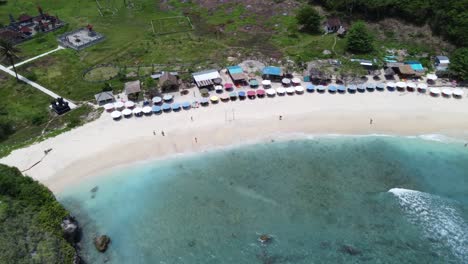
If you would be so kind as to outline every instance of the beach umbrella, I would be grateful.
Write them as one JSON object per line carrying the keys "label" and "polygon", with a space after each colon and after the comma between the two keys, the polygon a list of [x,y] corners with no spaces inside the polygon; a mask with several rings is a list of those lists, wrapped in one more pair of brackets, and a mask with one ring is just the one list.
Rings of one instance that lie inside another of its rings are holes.
{"label": "beach umbrella", "polygon": [[227,83],[224,85],[226,90],[230,90],[233,89],[234,85],[231,83]]}
{"label": "beach umbrella", "polygon": [[295,88],[295,92],[298,94],[302,94],[304,92],[304,88],[301,86],[296,86]]}
{"label": "beach umbrella", "polygon": [[124,107],[124,103],[119,101],[120,102],[115,102],[114,104],[114,108],[117,109],[123,109]]}
{"label": "beach umbrella", "polygon": [[152,112],[152,108],[149,106],[145,106],[144,108],[143,106],[142,112],[146,115],[150,115]]}
{"label": "beach umbrella", "polygon": [[315,91],[315,86],[312,84],[307,84],[306,87],[307,92],[311,92],[310,93]]}
{"label": "beach umbrella", "polygon": [[336,93],[337,89],[336,86],[331,85],[331,86],[328,87],[328,91],[331,93]]}
{"label": "beach umbrella", "polygon": [[291,80],[287,78],[283,78],[282,80],[282,84],[285,86],[289,86],[291,84]]}
{"label": "beach umbrella", "polygon": [[412,82],[408,82],[407,85],[408,92],[409,91],[413,91],[415,90],[417,86],[416,84]]}
{"label": "beach umbrella", "polygon": [[316,87],[316,90],[321,93],[325,92],[326,88],[325,86],[321,85],[320,85]]}
{"label": "beach umbrella", "polygon": [[179,103],[173,103],[171,107],[172,107],[172,110],[177,111],[181,109],[181,107]]}
{"label": "beach umbrella", "polygon": [[397,82],[396,84],[396,88],[400,90],[402,90],[406,89],[407,85],[405,82]]}
{"label": "beach umbrella", "polygon": [[166,102],[169,102],[173,100],[174,96],[169,94],[167,94],[163,96],[163,100]]}
{"label": "beach umbrella", "polygon": [[256,95],[255,91],[247,91],[247,96],[252,99],[253,99],[257,96]]}
{"label": "beach umbrella", "polygon": [[260,89],[256,91],[257,96],[262,97],[266,96],[265,95],[265,90],[261,89]]}
{"label": "beach umbrella", "polygon": [[447,97],[453,96],[452,95],[453,93],[451,89],[447,88],[446,88],[442,90],[442,94]]}
{"label": "beach umbrella", "polygon": [[111,113],[111,117],[115,120],[119,119],[119,117],[120,119],[122,115],[120,111],[114,111]]}
{"label": "beach umbrella", "polygon": [[435,96],[439,96],[441,93],[440,89],[438,88],[431,88],[430,91],[431,95]]}
{"label": "beach umbrella", "polygon": [[276,91],[278,95],[283,95],[287,92],[286,91],[284,88],[280,87],[281,88],[277,88]]}
{"label": "beach umbrella", "polygon": [[114,109],[114,104],[112,103],[107,103],[109,104],[105,104],[104,107],[105,111],[110,112],[114,110],[115,108]]}
{"label": "beach umbrella", "polygon": [[265,88],[269,88],[271,85],[271,81],[269,80],[263,80],[262,82],[262,86]]}
{"label": "beach umbrella", "polygon": [[143,109],[139,107],[135,107],[132,112],[133,112],[133,114],[137,116],[141,116],[143,114],[142,110]]}
{"label": "beach umbrella", "polygon": [[244,91],[240,91],[239,90],[238,95],[240,98],[245,98],[246,96],[246,92]]}
{"label": "beach umbrella", "polygon": [[208,97],[209,95],[209,90],[205,88],[201,89],[200,88],[200,92],[203,97]]}
{"label": "beach umbrella", "polygon": [[231,100],[236,100],[237,98],[237,93],[236,92],[233,92],[229,93],[229,96]]}
{"label": "beach umbrella", "polygon": [[266,92],[269,97],[274,97],[276,95],[276,91],[273,89],[267,89]]}
{"label": "beach umbrella", "polygon": [[223,91],[223,87],[220,85],[218,85],[213,88],[215,88],[215,92],[218,93],[222,93]]}
{"label": "beach umbrella", "polygon": [[357,89],[357,86],[355,85],[349,85],[348,88],[347,87],[349,93],[355,93]]}
{"label": "beach umbrella", "polygon": [[384,83],[379,83],[377,84],[376,85],[376,89],[379,91],[384,91],[386,86]]}
{"label": "beach umbrella", "polygon": [[428,74],[426,77],[428,80],[433,81],[437,80],[438,78],[438,76],[434,74]]}
{"label": "beach umbrella", "polygon": [[357,85],[357,90],[360,92],[365,92],[367,87],[365,84],[360,84],[362,85]]}
{"label": "beach umbrella", "polygon": [[337,91],[340,93],[345,93],[346,91],[346,87],[342,85],[338,85],[337,87]]}
{"label": "beach umbrella", "polygon": [[122,112],[122,115],[125,117],[130,117],[132,114],[132,110],[128,109],[124,109]]}
{"label": "beach umbrella", "polygon": [[162,110],[160,106],[154,105],[152,108],[152,112],[156,113],[160,113]]}
{"label": "beach umbrella", "polygon": [[295,93],[295,89],[291,87],[289,87],[285,89],[287,94],[292,95]]}
{"label": "beach umbrella", "polygon": [[225,93],[221,95],[220,96],[220,100],[225,102],[228,101],[229,101],[229,95]]}
{"label": "beach umbrella", "polygon": [[464,93],[463,90],[462,90],[458,88],[457,88],[453,90],[453,93],[454,97],[459,98],[461,98],[462,97]]}
{"label": "beach umbrella", "polygon": [[192,107],[191,106],[190,102],[187,101],[182,103],[182,107],[184,110],[188,110]]}
{"label": "beach umbrella", "polygon": [[135,103],[132,101],[129,101],[125,102],[125,107],[127,108],[131,108],[135,107]]}
{"label": "beach umbrella", "polygon": [[171,104],[165,103],[164,103],[161,108],[162,108],[163,111],[167,112],[171,111],[172,107]]}
{"label": "beach umbrella", "polygon": [[428,87],[428,85],[424,83],[418,83],[417,86],[418,89],[422,90],[426,90]]}
{"label": "beach umbrella", "polygon": [[301,80],[299,78],[295,77],[291,79],[291,81],[293,84],[294,85],[300,85],[301,84]]}
{"label": "beach umbrella", "polygon": [[203,98],[200,100],[200,104],[203,106],[208,106],[209,104],[209,99],[207,98]]}
{"label": "beach umbrella", "polygon": [[152,98],[152,102],[155,104],[158,104],[162,102],[162,98],[157,96]]}
{"label": "beach umbrella", "polygon": [[366,89],[369,91],[374,91],[376,87],[375,83],[367,83],[366,85]]}
{"label": "beach umbrella", "polygon": [[218,102],[219,98],[216,96],[211,96],[210,99],[211,102],[216,103]]}
{"label": "beach umbrella", "polygon": [[392,82],[387,82],[386,85],[389,90],[392,90],[396,88],[396,83]]}

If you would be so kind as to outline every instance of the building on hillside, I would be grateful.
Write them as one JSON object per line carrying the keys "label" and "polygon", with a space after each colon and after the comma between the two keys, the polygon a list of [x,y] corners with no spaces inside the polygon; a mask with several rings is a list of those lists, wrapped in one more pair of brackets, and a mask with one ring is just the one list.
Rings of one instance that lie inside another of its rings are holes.
{"label": "building on hillside", "polygon": [[113,102],[115,99],[112,91],[104,91],[95,95],[95,99],[98,105],[104,105],[104,104]]}
{"label": "building on hillside", "polygon": [[275,81],[281,81],[283,77],[282,69],[279,67],[272,66],[268,66],[262,69],[262,78],[266,80]]}
{"label": "building on hillside", "polygon": [[243,85],[247,84],[247,78],[243,71],[243,69],[239,66],[231,66],[227,67],[228,72],[231,78],[236,85],[238,84]]}
{"label": "building on hillside", "polygon": [[211,70],[207,70],[193,73],[192,76],[198,88],[213,88],[214,85],[219,85],[223,82],[222,81],[221,77],[218,71],[214,69]]}
{"label": "building on hillside", "polygon": [[163,72],[161,76],[159,78],[159,85],[163,93],[169,92],[173,92],[178,90],[179,88],[179,82],[177,76],[174,75],[169,72]]}
{"label": "building on hillside", "polygon": [[130,99],[137,100],[141,91],[141,84],[139,80],[135,80],[137,81],[126,82],[124,86],[124,91],[128,98]]}
{"label": "building on hillside", "polygon": [[449,67],[450,61],[448,57],[446,56],[436,56],[435,59],[435,67],[436,71],[447,71]]}

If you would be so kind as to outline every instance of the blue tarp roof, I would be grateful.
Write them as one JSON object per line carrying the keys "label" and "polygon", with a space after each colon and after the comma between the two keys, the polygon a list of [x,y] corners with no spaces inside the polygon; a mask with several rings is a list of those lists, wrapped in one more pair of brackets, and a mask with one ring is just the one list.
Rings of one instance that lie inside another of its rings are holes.
{"label": "blue tarp roof", "polygon": [[418,71],[423,71],[424,69],[421,63],[417,61],[406,61],[405,64],[410,65],[413,70]]}
{"label": "blue tarp roof", "polygon": [[268,75],[281,76],[282,75],[281,70],[281,68],[273,66],[268,66],[263,69],[263,73],[264,75]]}
{"label": "blue tarp roof", "polygon": [[229,72],[229,73],[234,74],[244,73],[243,72],[243,71],[241,67],[239,66],[231,66],[227,67],[227,68]]}

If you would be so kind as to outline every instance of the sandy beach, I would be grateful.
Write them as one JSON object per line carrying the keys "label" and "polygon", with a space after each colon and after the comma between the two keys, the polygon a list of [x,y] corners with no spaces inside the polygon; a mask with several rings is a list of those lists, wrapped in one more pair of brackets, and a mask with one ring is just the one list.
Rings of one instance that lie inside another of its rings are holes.
{"label": "sandy beach", "polygon": [[[466,99],[436,98],[424,94],[392,92],[381,92],[350,94],[309,94],[220,103],[201,108],[148,117],[124,119],[116,122],[106,112],[97,120],[58,136],[25,148],[14,151],[0,162],[24,170],[43,158],[42,162],[25,173],[40,181],[56,192],[75,183],[100,174],[104,170],[139,161],[164,157],[180,153],[190,153],[207,150],[212,148],[278,138],[286,135],[309,134],[316,135],[331,134],[364,135],[370,134],[411,135],[439,134],[464,140],[468,139],[468,111]],[[44,157],[44,150],[50,148],[51,152]]]}

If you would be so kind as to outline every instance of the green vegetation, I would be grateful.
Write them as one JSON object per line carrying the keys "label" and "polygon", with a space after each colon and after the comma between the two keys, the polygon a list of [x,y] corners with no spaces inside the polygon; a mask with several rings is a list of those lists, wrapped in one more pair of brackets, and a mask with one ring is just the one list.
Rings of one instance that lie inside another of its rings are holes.
{"label": "green vegetation", "polygon": [[73,258],[75,254],[74,248],[64,239],[60,225],[62,221],[68,214],[61,204],[57,202],[51,191],[41,184],[26,176],[23,176],[18,169],[0,164],[0,263],[73,263]]}
{"label": "green vegetation", "polygon": [[308,33],[321,33],[321,19],[322,19],[318,12],[312,7],[310,6],[304,6],[304,7],[300,9],[297,15],[297,19],[298,23],[302,26],[302,30]]}
{"label": "green vegetation", "polygon": [[468,48],[464,47],[466,48],[461,48],[456,50],[452,53],[450,66],[450,70],[460,77],[460,78],[464,80],[468,80]]}
{"label": "green vegetation", "polygon": [[350,52],[361,53],[369,53],[374,50],[373,45],[373,37],[369,31],[366,27],[366,24],[362,21],[356,21],[352,26],[349,31],[347,38],[347,48]]}
{"label": "green vegetation", "polygon": [[10,42],[2,39],[0,39],[0,57],[3,59],[1,60],[6,59],[9,61],[13,68],[17,81],[19,81],[18,76],[17,70],[14,64],[14,60],[18,57],[17,54],[21,51]]}

